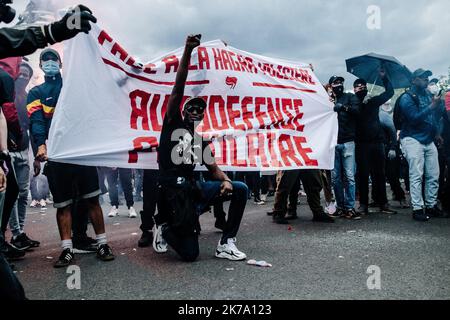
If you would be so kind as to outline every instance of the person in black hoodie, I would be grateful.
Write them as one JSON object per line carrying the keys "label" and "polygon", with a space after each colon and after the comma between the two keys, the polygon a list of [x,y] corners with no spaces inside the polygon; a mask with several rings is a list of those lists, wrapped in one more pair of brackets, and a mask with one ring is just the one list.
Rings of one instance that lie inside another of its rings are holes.
{"label": "person in black hoodie", "polygon": [[369,175],[372,174],[372,188],[375,188],[374,193],[376,196],[375,202],[380,209],[380,212],[392,214],[397,213],[388,207],[388,203],[386,191],[385,160],[384,133],[380,122],[379,115],[380,106],[393,97],[394,93],[393,87],[386,75],[385,71],[381,68],[379,75],[383,82],[386,91],[376,97],[368,98],[367,82],[363,79],[357,79],[354,83],[354,91],[360,103],[360,110],[357,121],[356,132],[356,160],[358,171],[358,181],[360,197],[360,205],[359,212],[362,214],[368,214],[368,209]]}
{"label": "person in black hoodie", "polygon": [[339,128],[337,145],[335,149],[335,165],[332,174],[332,182],[335,194],[337,205],[337,209],[333,216],[340,217],[342,216],[347,218],[357,220],[361,218],[354,208],[355,204],[355,139],[356,121],[359,110],[358,105],[359,101],[353,94],[344,92],[344,77],[332,76],[329,81],[332,90],[331,97],[335,104],[334,110],[338,115],[338,120]]}

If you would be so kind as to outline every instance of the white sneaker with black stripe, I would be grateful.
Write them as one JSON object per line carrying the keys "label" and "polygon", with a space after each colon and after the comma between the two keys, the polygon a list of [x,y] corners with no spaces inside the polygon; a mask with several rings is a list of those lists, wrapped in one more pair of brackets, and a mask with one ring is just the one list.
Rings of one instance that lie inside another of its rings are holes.
{"label": "white sneaker with black stripe", "polygon": [[229,238],[225,244],[221,244],[219,240],[219,242],[215,253],[215,256],[219,258],[228,259],[234,261],[244,260],[247,258],[246,254],[238,250],[235,244],[236,242],[236,238]]}
{"label": "white sneaker with black stripe", "polygon": [[166,242],[162,235],[162,226],[157,226],[155,223],[152,230],[153,234],[153,240],[152,245],[155,252],[160,253],[165,253],[168,251]]}

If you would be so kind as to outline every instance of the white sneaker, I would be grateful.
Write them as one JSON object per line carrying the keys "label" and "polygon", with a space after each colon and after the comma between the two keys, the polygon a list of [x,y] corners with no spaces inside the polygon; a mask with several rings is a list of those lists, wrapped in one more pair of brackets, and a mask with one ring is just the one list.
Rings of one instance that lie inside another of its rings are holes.
{"label": "white sneaker", "polygon": [[216,257],[235,261],[244,260],[247,258],[246,254],[238,250],[235,244],[236,240],[236,238],[229,238],[225,244],[221,245],[219,241],[215,254]]}
{"label": "white sneaker", "polygon": [[116,217],[118,214],[118,207],[114,206],[112,206],[109,213],[108,212],[108,217]]}
{"label": "white sneaker", "polygon": [[45,200],[43,199],[41,199],[39,203],[40,206],[44,208],[44,206],[45,208],[47,204]]}
{"label": "white sneaker", "polygon": [[50,199],[48,198],[45,200],[47,204],[53,204],[53,201]]}
{"label": "white sneaker", "polygon": [[36,208],[39,203],[37,200],[32,200],[31,204],[30,202],[30,207],[32,208]]}
{"label": "white sneaker", "polygon": [[129,218],[136,218],[137,216],[137,214],[134,208],[132,207],[130,207],[129,210]]}
{"label": "white sneaker", "polygon": [[162,227],[155,224],[153,227],[152,231],[153,233],[153,240],[152,244],[155,251],[155,252],[159,253],[163,253],[167,252],[167,244],[163,237],[162,236]]}

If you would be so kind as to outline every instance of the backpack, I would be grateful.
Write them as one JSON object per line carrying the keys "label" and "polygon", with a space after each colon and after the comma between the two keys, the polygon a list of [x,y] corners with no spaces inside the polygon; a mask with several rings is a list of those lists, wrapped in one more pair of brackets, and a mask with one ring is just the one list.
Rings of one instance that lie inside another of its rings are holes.
{"label": "backpack", "polygon": [[401,130],[403,125],[404,120],[404,116],[402,115],[400,106],[400,102],[403,96],[406,94],[410,95],[413,100],[419,109],[420,103],[419,99],[417,95],[408,90],[403,93],[400,96],[396,101],[394,108],[393,115],[393,120],[396,130]]}

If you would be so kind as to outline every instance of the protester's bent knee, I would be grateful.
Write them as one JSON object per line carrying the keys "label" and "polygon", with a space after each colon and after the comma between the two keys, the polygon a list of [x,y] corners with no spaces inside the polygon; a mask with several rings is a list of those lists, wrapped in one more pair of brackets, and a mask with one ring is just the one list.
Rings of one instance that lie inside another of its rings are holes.
{"label": "protester's bent knee", "polygon": [[233,187],[233,195],[243,195],[247,196],[249,191],[248,187],[245,183],[237,181],[235,181],[232,183]]}

